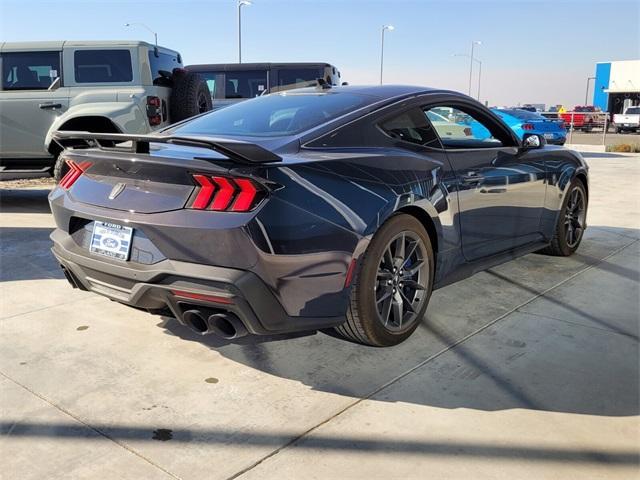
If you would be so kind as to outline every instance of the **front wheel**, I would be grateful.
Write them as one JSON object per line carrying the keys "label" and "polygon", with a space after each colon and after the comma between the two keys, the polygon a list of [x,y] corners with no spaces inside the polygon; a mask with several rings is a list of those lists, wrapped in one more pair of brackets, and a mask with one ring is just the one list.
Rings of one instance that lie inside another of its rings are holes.
{"label": "front wheel", "polygon": [[430,238],[422,224],[414,217],[404,214],[397,214],[388,219],[374,236],[363,258],[352,288],[346,322],[335,329],[343,336],[357,342],[374,346],[392,346],[400,343],[410,336],[418,326],[426,310],[431,293],[434,271],[434,257]]}
{"label": "front wheel", "polygon": [[583,183],[578,179],[574,179],[570,184],[561,209],[559,213],[553,238],[550,244],[539,252],[541,253],[556,256],[570,256],[576,251],[580,244],[586,227],[586,218],[588,202],[585,188]]}

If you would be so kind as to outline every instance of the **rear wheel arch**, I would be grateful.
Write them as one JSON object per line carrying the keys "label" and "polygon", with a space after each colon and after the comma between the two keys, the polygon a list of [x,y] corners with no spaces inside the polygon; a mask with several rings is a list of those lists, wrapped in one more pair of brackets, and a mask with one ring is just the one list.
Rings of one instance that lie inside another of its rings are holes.
{"label": "rear wheel arch", "polygon": [[[57,131],[87,131],[97,133],[121,133],[121,131],[115,123],[107,117],[101,116],[82,116],[69,119],[57,128]],[[52,140],[48,147],[48,151],[55,158],[55,162],[52,173],[57,184],[65,174],[67,169],[65,164],[59,156],[63,149],[61,145]]]}
{"label": "rear wheel arch", "polygon": [[434,256],[437,256],[439,247],[438,231],[434,221],[427,211],[415,205],[408,206],[397,209],[396,213],[401,213],[410,215],[418,219],[427,232],[431,241]]}
{"label": "rear wheel arch", "polygon": [[584,188],[587,198],[587,202],[589,198],[589,189],[586,174],[581,172],[576,175],[576,177],[582,184]]}
{"label": "rear wheel arch", "polygon": [[[58,131],[87,131],[97,133],[121,133],[121,129],[111,120],[107,117],[101,116],[81,116],[72,118],[66,121],[55,130]],[[57,142],[52,141],[47,148],[52,155],[56,156],[62,151],[62,147]]]}

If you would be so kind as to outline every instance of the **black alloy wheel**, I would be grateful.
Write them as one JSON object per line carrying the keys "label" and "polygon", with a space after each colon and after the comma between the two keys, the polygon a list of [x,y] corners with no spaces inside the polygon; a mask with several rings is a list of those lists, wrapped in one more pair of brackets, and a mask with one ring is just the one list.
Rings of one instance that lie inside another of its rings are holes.
{"label": "black alloy wheel", "polygon": [[564,214],[564,225],[565,239],[568,246],[573,249],[579,244],[585,229],[586,211],[586,204],[582,188],[574,188],[569,194],[568,200]]}
{"label": "black alloy wheel", "polygon": [[422,303],[425,299],[429,278],[429,266],[421,239],[412,231],[403,231],[396,235],[387,245],[380,259],[374,289],[376,293],[375,297],[378,320],[386,329],[396,332],[400,332],[409,328],[417,319],[416,312],[420,311]]}
{"label": "black alloy wheel", "polygon": [[587,227],[586,220],[588,205],[588,197],[586,192],[585,185],[580,179],[575,178],[568,187],[562,207],[559,213],[553,237],[549,245],[538,252],[544,254],[556,256],[570,256],[576,251],[580,244],[584,235],[584,232]]}
{"label": "black alloy wheel", "polygon": [[398,213],[390,217],[377,231],[359,262],[351,288],[349,304],[346,314],[346,321],[336,328],[337,332],[348,339],[371,346],[390,346],[399,344],[411,335],[419,325],[426,311],[431,293],[435,269],[434,253],[430,237],[420,220],[408,214]]}

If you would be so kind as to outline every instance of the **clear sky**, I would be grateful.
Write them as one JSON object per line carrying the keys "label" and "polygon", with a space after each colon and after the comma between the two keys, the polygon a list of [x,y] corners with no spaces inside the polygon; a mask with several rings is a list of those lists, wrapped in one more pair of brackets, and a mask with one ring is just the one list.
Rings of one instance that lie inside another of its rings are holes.
{"label": "clear sky", "polygon": [[[380,29],[383,24],[393,24],[396,30],[385,34],[385,82],[432,86],[468,92],[469,58],[451,56],[457,53],[469,53],[471,40],[483,41],[476,54],[483,62],[481,99],[497,105],[510,105],[520,103],[583,104],[587,77],[594,74],[596,61],[640,59],[640,0],[542,0],[458,1],[402,0],[253,0],[253,5],[243,8],[243,61],[326,61],[338,66],[345,80],[353,84],[379,82]],[[237,0],[192,1],[188,0],[0,0],[0,41],[133,39],[153,40],[152,35],[140,27],[126,29],[125,22],[144,22],[158,33],[160,44],[180,51],[186,64],[237,62]]]}

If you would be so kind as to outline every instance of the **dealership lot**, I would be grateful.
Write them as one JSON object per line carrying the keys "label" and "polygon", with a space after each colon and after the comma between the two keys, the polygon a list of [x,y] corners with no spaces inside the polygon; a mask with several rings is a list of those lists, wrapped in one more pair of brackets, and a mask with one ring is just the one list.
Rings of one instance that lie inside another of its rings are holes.
{"label": "dealership lot", "polygon": [[322,332],[284,337],[246,338],[230,343],[211,337],[198,337],[172,319],[154,317],[68,286],[50,253],[48,236],[53,227],[44,186],[0,190],[1,301],[0,306],[0,440],[5,478],[133,478],[424,478],[426,474],[434,478],[633,478],[638,475],[640,449],[638,320],[640,287],[640,157],[614,154],[587,154],[591,170],[589,229],[577,254],[567,259],[532,254],[435,292],[423,324],[409,340],[394,348],[378,349],[356,345]]}

